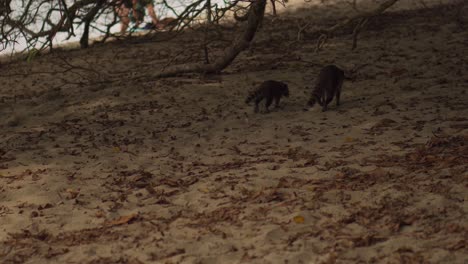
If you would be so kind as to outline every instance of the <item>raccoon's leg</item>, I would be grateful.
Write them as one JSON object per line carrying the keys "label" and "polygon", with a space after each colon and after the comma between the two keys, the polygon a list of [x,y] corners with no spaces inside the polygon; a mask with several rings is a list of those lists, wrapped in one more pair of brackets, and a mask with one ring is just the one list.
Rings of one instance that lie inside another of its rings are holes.
{"label": "raccoon's leg", "polygon": [[338,81],[337,85],[336,94],[336,106],[339,106],[340,104],[340,98],[341,90],[343,82],[343,78],[342,78]]}
{"label": "raccoon's leg", "polygon": [[279,96],[275,98],[275,108],[278,108],[279,107],[279,103],[281,98],[281,96]]}
{"label": "raccoon's leg", "polygon": [[317,97],[317,101],[320,106],[323,106],[324,102],[324,99],[323,101],[321,97]]}
{"label": "raccoon's leg", "polygon": [[323,105],[321,97],[314,94],[310,97],[310,98],[308,102],[308,104],[311,108],[312,107],[317,103],[321,106]]}
{"label": "raccoon's leg", "polygon": [[320,105],[320,106],[324,107],[327,102],[326,103],[327,97],[327,89],[323,88],[322,89],[322,90],[320,94],[320,97],[318,97],[318,101]]}
{"label": "raccoon's leg", "polygon": [[323,112],[327,111],[328,107],[328,104],[333,100],[333,96],[331,94],[330,97],[329,96],[326,100],[325,99],[323,103],[322,112]]}
{"label": "raccoon's leg", "polygon": [[271,104],[273,100],[273,99],[272,97],[268,97],[265,104],[266,112],[267,114],[269,111],[269,107]]}
{"label": "raccoon's leg", "polygon": [[256,98],[255,101],[255,105],[254,112],[257,113],[259,112],[259,103],[261,102],[263,98]]}
{"label": "raccoon's leg", "polygon": [[340,104],[340,92],[341,92],[338,88],[336,95],[336,106],[339,106]]}
{"label": "raccoon's leg", "polygon": [[322,112],[328,111],[326,110],[328,109],[327,106],[328,104],[325,102],[322,107]]}

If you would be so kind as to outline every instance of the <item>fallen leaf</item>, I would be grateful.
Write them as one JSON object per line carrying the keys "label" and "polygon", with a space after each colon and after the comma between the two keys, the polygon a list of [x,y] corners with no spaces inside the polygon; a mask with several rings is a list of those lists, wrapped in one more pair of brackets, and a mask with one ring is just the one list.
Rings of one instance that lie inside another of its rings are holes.
{"label": "fallen leaf", "polygon": [[208,188],[198,188],[199,191],[205,193],[209,193],[210,191],[209,192]]}
{"label": "fallen leaf", "polygon": [[295,216],[293,219],[295,223],[299,224],[304,223],[305,220],[304,217],[299,215],[300,216]]}
{"label": "fallen leaf", "polygon": [[75,199],[79,194],[80,190],[78,189],[79,190],[74,190],[70,188],[65,191],[69,194],[68,197],[70,199]]}
{"label": "fallen leaf", "polygon": [[101,210],[100,210],[96,212],[95,215],[97,218],[101,218],[105,216],[105,213]]}
{"label": "fallen leaf", "polygon": [[380,178],[382,178],[388,175],[388,172],[381,168],[376,168],[376,169],[369,172],[369,175],[373,177]]}
{"label": "fallen leaf", "polygon": [[396,77],[408,72],[408,70],[404,68],[395,68],[391,70],[388,74],[388,75],[392,77]]}
{"label": "fallen leaf", "polygon": [[104,224],[104,225],[109,226],[114,226],[119,225],[126,224],[135,219],[138,215],[139,214],[135,213],[130,215],[124,216],[122,216],[116,219],[110,221],[106,221]]}
{"label": "fallen leaf", "polygon": [[459,240],[458,242],[454,243],[451,245],[447,247],[447,249],[452,250],[459,250],[465,248],[467,248],[467,241],[463,240]]}

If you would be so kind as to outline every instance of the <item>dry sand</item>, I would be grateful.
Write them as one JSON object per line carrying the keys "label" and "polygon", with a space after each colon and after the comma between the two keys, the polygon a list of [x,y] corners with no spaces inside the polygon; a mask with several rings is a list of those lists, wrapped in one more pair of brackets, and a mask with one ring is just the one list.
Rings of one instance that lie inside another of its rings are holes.
{"label": "dry sand", "polygon": [[[243,53],[220,75],[203,77],[192,75],[156,80],[131,78],[137,73],[158,71],[163,65],[202,60],[203,54],[196,42],[202,33],[190,32],[168,43],[135,39],[98,45],[86,50],[59,52],[39,57],[31,62],[15,62],[1,66],[0,87],[0,263],[468,263],[468,240],[468,104],[468,7],[439,6],[427,9],[395,7],[393,11],[372,20],[361,34],[356,51],[350,51],[352,41],[349,28],[338,32],[319,53],[314,53],[316,37],[307,30],[302,41],[296,43],[297,25],[311,20],[314,27],[332,25],[344,17],[350,5],[317,5],[283,14],[277,19],[266,18],[251,48]],[[303,109],[320,66],[335,63],[347,70],[359,68],[354,81],[345,81],[341,106],[322,113],[318,107],[306,112]],[[282,80],[289,84],[291,96],[282,101],[282,108],[267,114],[253,114],[253,107],[244,105],[245,96],[252,86],[266,79]],[[209,45],[214,57],[228,44],[235,31],[224,31],[224,40]]]}

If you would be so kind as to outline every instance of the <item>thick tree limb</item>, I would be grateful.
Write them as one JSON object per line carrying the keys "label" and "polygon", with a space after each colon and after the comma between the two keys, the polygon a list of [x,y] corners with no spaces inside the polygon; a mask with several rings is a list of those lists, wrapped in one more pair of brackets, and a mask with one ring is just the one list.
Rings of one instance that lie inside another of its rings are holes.
{"label": "thick tree limb", "polygon": [[[324,30],[319,30],[315,33],[322,33],[317,43],[316,51],[318,51],[324,43],[330,34],[334,33],[334,32],[343,27],[356,21],[366,21],[369,19],[382,13],[400,0],[387,0],[381,4],[376,8],[370,12],[365,12],[358,14],[339,23],[329,28]],[[353,43],[353,45],[354,46],[357,44]],[[361,24],[359,22],[358,26]]]}
{"label": "thick tree limb", "polygon": [[233,44],[225,51],[224,55],[217,59],[212,63],[208,64],[200,63],[195,63],[172,66],[162,70],[163,71],[147,76],[141,76],[136,78],[146,77],[153,78],[169,77],[184,73],[218,73],[228,66],[237,56],[241,52],[249,46],[255,35],[257,29],[263,18],[266,4],[266,0],[256,0],[251,6],[249,10],[248,21],[245,32],[235,40]]}
{"label": "thick tree limb", "polygon": [[104,4],[106,2],[103,0],[98,0],[95,6],[87,13],[83,19],[85,23],[84,28],[84,32],[80,40],[80,47],[83,48],[88,48],[89,44],[88,42],[89,38],[89,31],[90,25],[93,20],[100,10]]}

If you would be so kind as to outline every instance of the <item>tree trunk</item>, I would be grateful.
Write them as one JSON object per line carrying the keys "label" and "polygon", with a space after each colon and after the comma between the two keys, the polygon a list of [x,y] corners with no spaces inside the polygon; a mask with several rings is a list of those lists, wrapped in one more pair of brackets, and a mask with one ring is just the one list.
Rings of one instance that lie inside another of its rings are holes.
{"label": "tree trunk", "polygon": [[209,64],[199,63],[195,63],[171,66],[159,72],[146,77],[154,78],[169,77],[184,73],[196,72],[197,73],[219,73],[229,65],[237,56],[241,52],[249,46],[254,37],[258,27],[262,20],[264,15],[266,0],[257,0],[250,6],[248,17],[248,24],[246,25],[246,29],[242,35],[237,38],[229,48],[225,51],[224,55]]}
{"label": "tree trunk", "polygon": [[207,21],[208,25],[211,25],[212,17],[211,2],[211,0],[207,0],[206,4],[207,12]]}
{"label": "tree trunk", "polygon": [[80,40],[80,45],[81,49],[88,48],[89,44],[89,28],[92,21],[103,5],[105,0],[99,0],[96,5],[96,6],[91,9],[84,19],[85,24],[84,27],[84,31]]}
{"label": "tree trunk", "polygon": [[273,14],[275,17],[277,14],[275,3],[275,0],[270,0],[271,4],[272,4]]}

